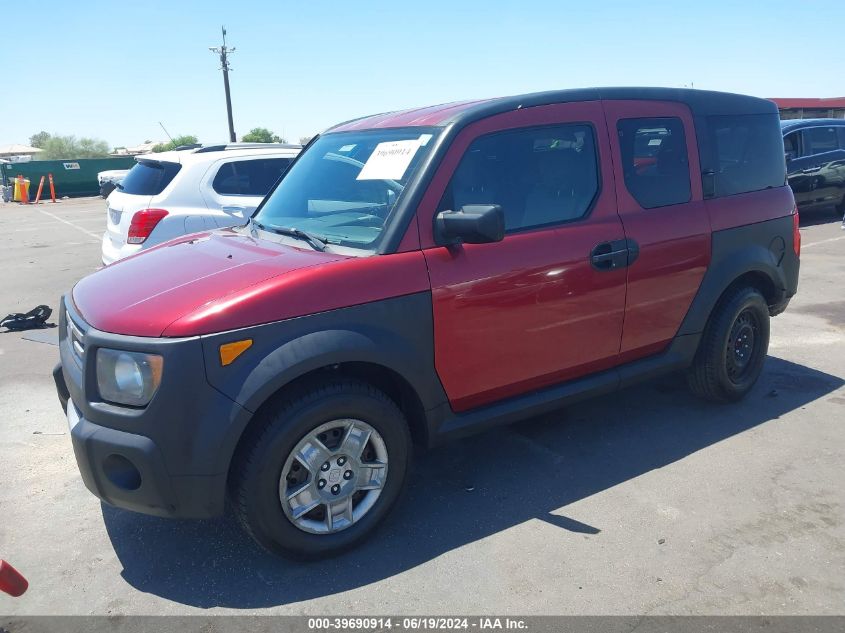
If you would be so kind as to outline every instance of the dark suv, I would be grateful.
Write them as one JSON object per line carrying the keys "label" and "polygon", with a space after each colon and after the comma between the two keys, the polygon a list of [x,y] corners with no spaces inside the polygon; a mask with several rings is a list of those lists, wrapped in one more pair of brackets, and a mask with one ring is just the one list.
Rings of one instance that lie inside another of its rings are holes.
{"label": "dark suv", "polygon": [[805,119],[803,120],[786,120],[781,123],[784,139],[788,181],[792,189],[800,211],[828,210],[835,209],[839,216],[845,213],[845,119]]}
{"label": "dark suv", "polygon": [[786,184],[779,118],[773,102],[739,95],[676,89],[614,88],[561,91],[443,105],[367,117],[338,125],[311,141],[244,227],[193,234],[127,258],[80,281],[63,300],[56,384],[70,424],[74,450],[86,486],[107,503],[141,512],[176,517],[207,517],[223,513],[227,496],[245,529],[271,551],[302,557],[332,555],[359,542],[383,519],[405,484],[412,443],[430,446],[468,433],[516,421],[665,372],[686,369],[692,391],[713,401],[736,401],[751,389],[762,370],[769,339],[769,317],[782,311],[797,290],[800,242],[792,192]]}

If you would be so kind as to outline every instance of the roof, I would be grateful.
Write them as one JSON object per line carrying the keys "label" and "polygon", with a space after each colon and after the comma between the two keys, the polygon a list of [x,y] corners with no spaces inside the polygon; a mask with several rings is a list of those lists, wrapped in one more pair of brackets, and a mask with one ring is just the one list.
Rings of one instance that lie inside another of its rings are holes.
{"label": "roof", "polygon": [[807,127],[830,126],[845,126],[845,119],[821,118],[809,118],[807,119],[792,119],[782,120],[781,123],[782,130],[786,131],[794,129],[798,129]]}
{"label": "roof", "polygon": [[211,162],[222,157],[240,157],[266,155],[296,156],[302,148],[298,145],[260,144],[241,147],[229,145],[228,149],[225,145],[213,146],[208,146],[187,150],[175,150],[157,153],[152,153],[135,156],[135,160],[150,160],[183,164],[199,163],[205,161]]}
{"label": "roof", "polygon": [[492,101],[492,99],[485,100],[461,101],[366,116],[346,122],[334,127],[331,131],[349,130],[395,127],[437,126],[450,117],[468,109],[474,105]]}
{"label": "roof", "polygon": [[598,100],[653,100],[681,102],[687,104],[696,115],[732,114],[737,113],[777,113],[777,109],[771,101],[754,97],[721,92],[674,88],[636,87],[610,87],[561,90],[479,100],[456,102],[373,115],[345,122],[331,128],[326,132],[341,132],[378,128],[429,126],[444,127],[453,123],[466,123],[473,120],[520,108],[570,102]]}
{"label": "roof", "polygon": [[802,108],[809,109],[820,109],[845,108],[845,97],[836,97],[834,98],[771,98],[770,100],[776,103],[780,109],[798,109]]}
{"label": "roof", "polygon": [[21,144],[10,144],[6,145],[0,145],[0,155],[16,155],[33,154],[42,152],[42,149]]}

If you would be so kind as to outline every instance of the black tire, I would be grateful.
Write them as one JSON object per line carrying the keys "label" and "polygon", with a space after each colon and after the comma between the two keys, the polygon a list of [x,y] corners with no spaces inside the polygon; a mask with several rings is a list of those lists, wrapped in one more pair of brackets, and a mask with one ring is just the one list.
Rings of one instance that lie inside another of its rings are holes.
{"label": "black tire", "polygon": [[770,326],[768,306],[764,297],[756,288],[745,286],[729,290],[719,301],[707,324],[694,360],[687,373],[688,384],[693,393],[707,400],[718,402],[728,402],[740,400],[752,389],[762,371],[769,344]]}
{"label": "black tire", "polygon": [[[293,559],[316,559],[334,556],[354,547],[370,536],[392,507],[403,489],[410,463],[411,443],[409,428],[405,417],[397,406],[387,395],[368,384],[349,379],[337,379],[330,382],[303,387],[264,408],[236,452],[230,477],[230,498],[235,513],[246,532],[259,544],[271,552]],[[298,443],[313,430],[325,423],[347,418],[364,421],[381,435],[389,457],[386,480],[375,503],[360,519],[341,531],[323,534],[308,533],[296,526],[283,511],[279,493],[280,480],[285,462]]]}

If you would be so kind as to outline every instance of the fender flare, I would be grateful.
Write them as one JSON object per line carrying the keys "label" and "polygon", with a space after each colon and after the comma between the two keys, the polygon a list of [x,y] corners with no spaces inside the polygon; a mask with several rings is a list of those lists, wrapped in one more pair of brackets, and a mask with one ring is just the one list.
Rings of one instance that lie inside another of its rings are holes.
{"label": "fender flare", "polygon": [[[701,283],[698,291],[679,329],[677,336],[702,333],[716,304],[724,293],[738,278],[750,273],[760,274],[768,278],[777,293],[784,294],[787,285],[785,273],[774,253],[767,247],[760,244],[739,244],[727,253],[720,253],[714,258]],[[714,242],[714,255],[718,248]]]}
{"label": "fender flare", "polygon": [[424,372],[420,370],[423,359],[417,358],[412,346],[394,333],[387,330],[351,330],[334,329],[309,333],[285,343],[268,354],[247,374],[235,401],[253,413],[282,387],[317,369],[346,362],[363,362],[381,366],[402,376],[417,393],[425,406],[429,390],[424,385]]}
{"label": "fender flare", "polygon": [[[238,375],[229,375],[229,384],[238,385],[236,393],[223,391],[233,402],[229,425],[220,444],[216,462],[220,471],[228,470],[236,448],[256,412],[278,391],[304,375],[324,367],[350,362],[361,362],[379,366],[400,376],[416,394],[425,410],[433,408],[447,399],[434,369],[433,347],[422,342],[407,339],[400,333],[381,327],[357,323],[351,327],[343,328],[337,327],[300,333],[278,345],[272,343],[273,336],[262,342],[266,345],[254,362],[235,368]],[[206,358],[216,353],[217,342],[206,339]],[[216,385],[217,390],[223,390],[224,385]]]}

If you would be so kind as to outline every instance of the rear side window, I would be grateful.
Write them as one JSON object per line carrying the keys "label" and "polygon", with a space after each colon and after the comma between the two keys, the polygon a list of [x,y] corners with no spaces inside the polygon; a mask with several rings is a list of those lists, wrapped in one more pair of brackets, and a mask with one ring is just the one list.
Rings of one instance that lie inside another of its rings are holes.
{"label": "rear side window", "polygon": [[182,166],[177,163],[153,161],[139,161],[131,168],[118,187],[124,193],[136,195],[156,195],[162,192],[173,179]]}
{"label": "rear side window", "polygon": [[[712,149],[713,170],[715,174],[715,196],[719,197],[761,190],[784,185],[785,179],[784,143],[778,115],[728,115],[707,117],[707,123]],[[787,144],[798,154],[797,139],[793,134]]]}
{"label": "rear side window", "polygon": [[215,176],[211,186],[218,194],[225,195],[265,196],[291,163],[292,158],[261,158],[227,162],[222,165]]}
{"label": "rear side window", "polygon": [[691,198],[690,179],[686,141],[682,120],[675,117],[620,119],[617,125],[626,188],[641,206],[646,209],[655,208],[688,202]]}
{"label": "rear side window", "polygon": [[440,210],[458,210],[465,205],[496,204],[502,206],[507,232],[563,223],[581,218],[588,212],[599,188],[596,148],[592,126],[580,124],[565,125],[507,131],[479,137],[467,149],[454,173],[440,205]]}
{"label": "rear side window", "polygon": [[832,151],[836,151],[839,147],[836,128],[834,127],[814,127],[803,130],[805,150],[806,155],[814,155]]}

